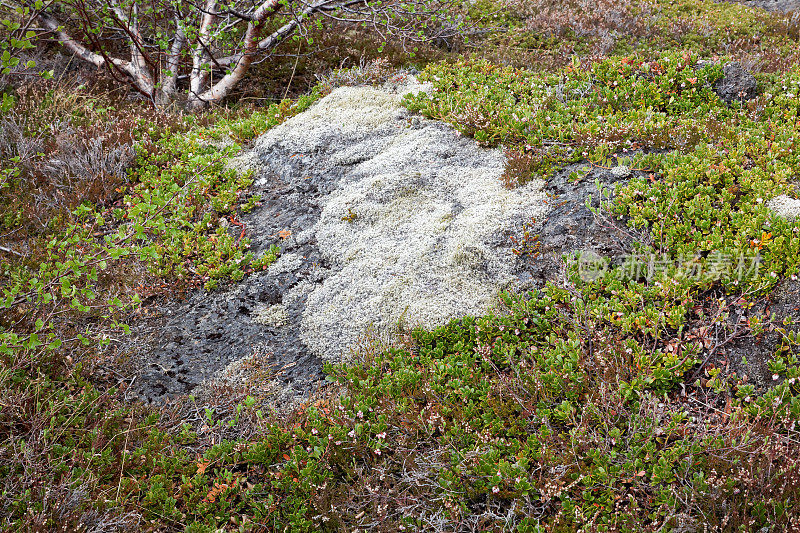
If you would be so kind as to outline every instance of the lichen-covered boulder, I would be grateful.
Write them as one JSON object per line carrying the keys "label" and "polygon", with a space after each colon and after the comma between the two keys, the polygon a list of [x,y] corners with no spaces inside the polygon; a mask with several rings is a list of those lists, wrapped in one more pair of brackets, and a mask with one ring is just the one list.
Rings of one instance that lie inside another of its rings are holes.
{"label": "lichen-covered boulder", "polygon": [[[380,349],[391,344],[399,325],[431,328],[462,316],[486,314],[501,289],[526,289],[563,276],[563,253],[587,249],[612,260],[629,249],[628,236],[595,216],[585,203],[589,196],[598,208],[601,192],[639,172],[619,165],[612,170],[592,167],[577,184],[569,177],[584,167],[580,162],[566,167],[544,181],[535,180],[516,190],[504,189],[500,178],[506,164],[502,150],[484,148],[444,124],[411,114],[401,104],[402,95],[422,88],[412,83],[397,87],[337,89],[314,106],[260,137],[254,148],[238,157],[233,166],[255,171],[252,193],[261,195],[261,205],[242,218],[257,255],[279,243],[282,255],[266,271],[254,272],[240,282],[214,292],[194,291],[186,300],[162,301],[147,309],[152,318],[137,324],[126,350],[140,367],[134,388],[141,398],[156,403],[183,393],[212,398],[221,390],[262,391],[284,406],[313,392],[323,380],[322,360],[341,361],[360,348]],[[531,242],[519,242],[525,234]]]}
{"label": "lichen-covered boulder", "polygon": [[541,219],[548,209],[540,180],[514,190],[503,188],[500,179],[505,164],[502,150],[483,148],[443,124],[410,115],[400,104],[403,89],[393,93],[374,88],[338,88],[314,107],[268,132],[257,142],[254,150],[265,185],[269,175],[279,174],[283,180],[301,180],[320,193],[316,201],[320,210],[318,220],[301,235],[300,241],[315,241],[326,266],[320,282],[304,286],[307,292],[301,325],[303,339],[313,352],[329,360],[341,360],[366,330],[394,329],[401,322],[411,326],[434,327],[468,314],[482,314],[489,308],[500,290],[517,284],[510,234],[532,217]]}

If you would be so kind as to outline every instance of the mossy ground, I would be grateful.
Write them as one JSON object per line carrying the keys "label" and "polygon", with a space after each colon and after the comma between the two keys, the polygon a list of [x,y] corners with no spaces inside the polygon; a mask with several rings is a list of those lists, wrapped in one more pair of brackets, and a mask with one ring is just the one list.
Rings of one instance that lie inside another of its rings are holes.
{"label": "mossy ground", "polygon": [[[359,362],[325,369],[338,388],[288,416],[276,417],[251,397],[221,396],[217,405],[200,407],[191,398],[157,412],[128,404],[108,346],[123,331],[126,314],[142,296],[235,281],[271,259],[253,259],[235,227],[236,213],[258,203],[246,195],[248,181],[223,165],[247,141],[313,102],[317,94],[253,112],[219,110],[197,117],[148,112],[88,91],[49,86],[46,92],[24,94],[4,125],[4,135],[17,127],[17,141],[5,140],[0,188],[3,245],[17,252],[2,255],[3,314],[0,318],[0,515],[7,530],[139,528],[145,530],[412,530],[631,531],[700,529],[732,531],[794,530],[800,520],[800,453],[796,423],[800,415],[800,369],[795,329],[763,305],[778,284],[792,283],[800,262],[800,224],[776,217],[765,205],[777,194],[795,195],[800,166],[800,74],[796,62],[798,31],[793,19],[730,4],[687,0],[679,2],[581,3],[476,3],[473,10],[490,31],[470,44],[479,56],[429,65],[422,74],[437,90],[407,101],[410,108],[447,122],[483,143],[498,144],[527,155],[526,175],[507,176],[509,186],[575,161],[596,166],[627,165],[642,175],[619,186],[604,210],[640,242],[629,262],[588,280],[574,267],[560,280],[528,295],[506,295],[495,313],[451,323],[435,331],[412,331],[392,350],[363,348]],[[106,172],[80,180],[53,172],[44,163],[56,156],[91,153],[90,139],[103,137],[103,152],[114,146],[135,146],[137,156],[125,173]],[[761,391],[725,366],[725,351],[732,339],[758,339],[777,335],[776,354],[766,363],[776,379]],[[697,60],[716,56],[748,62],[758,76],[757,99],[728,107],[710,89],[722,70]],[[658,257],[658,270],[640,262]]]}

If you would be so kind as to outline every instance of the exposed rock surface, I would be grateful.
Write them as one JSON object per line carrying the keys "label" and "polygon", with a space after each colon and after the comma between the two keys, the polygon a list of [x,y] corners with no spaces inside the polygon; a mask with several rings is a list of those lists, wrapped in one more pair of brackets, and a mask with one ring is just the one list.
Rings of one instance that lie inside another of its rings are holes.
{"label": "exposed rock surface", "polygon": [[[610,202],[616,184],[626,181],[633,175],[639,173],[619,166],[611,169],[593,168],[578,181],[570,181],[569,175],[586,167],[584,163],[577,163],[564,168],[548,180],[545,189],[548,194],[551,208],[544,223],[537,225],[538,256],[528,258],[525,271],[538,287],[550,280],[556,279],[563,266],[563,256],[572,252],[589,252],[599,259],[611,261],[612,264],[620,264],[622,256],[630,252],[634,237],[619,223],[595,215],[586,205],[588,199],[593,209],[599,208],[601,201]],[[580,273],[591,278],[600,272],[590,268]],[[584,257],[591,262],[591,254]],[[592,267],[591,263],[585,263],[586,267]]]}
{"label": "exposed rock surface", "polygon": [[[297,328],[287,326],[300,321],[303,307],[302,299],[284,297],[289,288],[311,275],[309,264],[295,272],[278,274],[269,272],[252,275],[246,281],[220,293],[195,292],[183,301],[168,301],[151,304],[146,308],[154,317],[137,323],[132,336],[122,348],[139,368],[134,388],[142,400],[159,402],[179,394],[196,393],[198,387],[216,378],[238,360],[250,360],[259,365],[261,373],[301,395],[309,392],[322,377],[322,363],[304,347]],[[234,382],[227,375],[226,385],[235,386]],[[279,312],[273,308],[279,305],[283,308]]]}
{"label": "exposed rock surface", "polygon": [[[505,160],[500,150],[483,149],[441,123],[409,116],[399,104],[397,96],[370,88],[340,88],[309,111],[266,133],[254,147],[264,173],[301,176],[325,194],[319,198],[320,218],[303,238],[314,239],[327,267],[322,283],[309,287],[302,323],[302,338],[312,352],[328,360],[342,361],[368,327],[383,331],[403,321],[408,325],[434,327],[464,315],[483,313],[491,306],[499,289],[517,284],[509,234],[532,216],[541,218],[548,210],[540,180],[511,191],[500,185]],[[297,166],[286,168],[288,160]]]}
{"label": "exposed rock surface", "polygon": [[796,11],[800,10],[800,0],[742,0],[741,3],[749,7],[765,9],[769,11],[786,12]]}
{"label": "exposed rock surface", "polygon": [[[755,385],[759,392],[776,383],[766,363],[771,360],[781,340],[780,334],[769,327],[765,332],[757,338],[747,337],[735,340],[727,351],[726,362],[739,377],[747,376],[747,381]],[[791,322],[785,329],[800,334],[800,281],[795,275],[781,281],[767,298],[760,300],[749,310],[740,312],[729,317],[729,329],[735,331],[737,324],[745,324],[750,317],[758,317],[766,321],[774,315],[774,324],[779,327],[783,327],[784,320],[788,318]],[[792,221],[796,220],[800,214],[800,201],[784,194],[770,200],[767,205],[778,215]]]}
{"label": "exposed rock surface", "polygon": [[755,97],[757,92],[757,84],[756,79],[737,62],[730,62],[723,66],[724,77],[717,81],[714,85],[714,89],[718,96],[724,101],[729,104],[735,101],[742,101],[749,100]]}
{"label": "exposed rock surface", "polygon": [[[779,346],[781,338],[780,333],[769,329],[757,338],[747,337],[734,341],[728,350],[725,360],[740,379],[746,377],[748,383],[754,384],[759,392],[774,384],[773,375],[767,365]],[[781,327],[785,318],[791,319],[792,323],[786,329],[800,334],[800,281],[796,279],[783,279],[769,297],[746,312],[729,317],[730,329],[735,329],[736,323],[745,323],[751,316],[769,317],[774,314],[777,326]]]}
{"label": "exposed rock surface", "polygon": [[[265,272],[254,274],[224,291],[194,293],[185,301],[156,303],[147,308],[155,317],[141,322],[126,350],[141,368],[135,386],[143,399],[156,402],[180,394],[213,394],[213,382],[230,387],[251,386],[256,375],[262,390],[285,402],[308,393],[322,380],[322,360],[340,361],[367,338],[389,339],[399,324],[432,327],[469,314],[481,314],[491,307],[500,289],[539,286],[560,275],[562,253],[587,248],[604,257],[621,255],[628,248],[630,237],[605,221],[596,219],[585,205],[589,194],[598,206],[597,181],[609,189],[632,174],[629,168],[593,169],[577,183],[570,183],[567,176],[581,165],[570,165],[545,183],[539,179],[513,191],[503,188],[500,178],[505,162],[501,149],[484,149],[442,123],[413,116],[400,105],[400,96],[412,86],[381,91],[371,88],[340,88],[307,111],[268,132],[235,164],[256,170],[254,193],[262,194],[263,204],[244,219],[257,254],[276,242],[282,247],[282,256]],[[514,253],[525,230],[537,237],[538,256]]]}

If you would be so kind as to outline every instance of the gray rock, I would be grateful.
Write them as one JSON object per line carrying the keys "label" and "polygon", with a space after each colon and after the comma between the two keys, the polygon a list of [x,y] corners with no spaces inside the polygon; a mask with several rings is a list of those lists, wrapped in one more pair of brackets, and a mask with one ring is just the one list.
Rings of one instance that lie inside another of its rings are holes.
{"label": "gray rock", "polygon": [[726,64],[723,68],[724,76],[714,84],[714,90],[719,97],[724,101],[729,104],[735,101],[741,102],[755,98],[757,91],[757,83],[753,75],[743,69],[738,62],[733,62]]}
{"label": "gray rock", "polygon": [[[321,209],[313,230],[318,249],[329,269],[308,294],[301,327],[303,341],[317,356],[334,361],[345,360],[367,330],[383,338],[401,322],[408,326],[434,327],[465,315],[484,313],[494,302],[498,291],[518,284],[511,241],[497,236],[517,230],[531,215],[541,220],[549,209],[540,180],[512,192],[502,187],[500,180],[505,161],[501,150],[482,148],[441,123],[413,117],[401,106],[397,94],[365,87],[337,89],[313,108],[266,133],[254,147],[264,172],[280,174],[285,179],[304,179],[308,189],[321,192],[314,203]],[[302,161],[302,168],[286,169],[286,160]]]}
{"label": "gray rock", "polygon": [[800,0],[742,0],[741,3],[749,7],[764,9],[768,11],[781,12],[791,12],[800,10]]}
{"label": "gray rock", "polygon": [[534,284],[540,286],[559,277],[565,265],[564,257],[577,259],[576,254],[587,254],[583,260],[590,256],[603,260],[606,268],[611,265],[618,265],[631,250],[634,238],[623,223],[612,221],[603,217],[598,218],[585,204],[590,197],[592,209],[599,208],[601,200],[608,203],[613,197],[614,187],[638,172],[628,168],[626,172],[613,171],[621,167],[616,166],[611,169],[593,168],[578,182],[568,180],[571,173],[585,169],[585,163],[571,164],[559,171],[548,180],[545,190],[549,197],[552,208],[538,230],[537,236],[539,254],[534,257],[521,257],[523,264],[520,269],[530,275]]}
{"label": "gray rock", "polygon": [[[502,237],[519,229],[531,215],[543,220],[549,208],[539,180],[513,192],[503,188],[499,179],[504,167],[503,151],[485,149],[441,123],[411,116],[400,104],[400,94],[368,88],[340,88],[302,114],[271,130],[259,140],[251,153],[238,159],[256,171],[253,192],[262,195],[262,205],[244,218],[256,256],[278,243],[283,256],[265,272],[253,274],[232,288],[214,293],[196,292],[183,301],[152,303],[148,311],[158,316],[139,323],[133,340],[124,347],[139,367],[138,394],[146,400],[158,402],[196,390],[210,379],[222,378],[257,349],[275,369],[279,380],[300,396],[308,394],[321,381],[321,357],[336,362],[349,356],[352,347],[364,342],[383,342],[403,319],[409,325],[433,327],[464,315],[483,313],[491,306],[498,291],[519,282],[511,242]],[[420,90],[411,81],[397,89],[402,92]]]}

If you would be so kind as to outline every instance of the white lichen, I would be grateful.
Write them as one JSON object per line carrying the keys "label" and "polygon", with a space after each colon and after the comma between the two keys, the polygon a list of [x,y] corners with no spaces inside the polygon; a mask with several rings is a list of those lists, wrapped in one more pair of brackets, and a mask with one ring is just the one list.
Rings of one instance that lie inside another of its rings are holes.
{"label": "white lichen", "polygon": [[246,151],[227,160],[226,167],[232,169],[241,175],[250,171],[254,172],[258,170],[259,162],[254,152],[250,151]]}
{"label": "white lichen", "polygon": [[[256,150],[262,150],[271,145],[279,144],[286,150],[305,154],[328,147],[334,139],[346,137],[358,137],[375,140],[374,146],[362,146],[365,151],[376,153],[382,148],[381,140],[372,133],[377,130],[397,127],[395,120],[407,113],[398,105],[399,95],[391,94],[368,87],[344,87],[335,90],[312,107],[269,131],[257,140]],[[347,154],[340,154],[341,159],[347,159]]]}
{"label": "white lichen", "polygon": [[325,359],[342,360],[366,330],[393,330],[401,320],[408,326],[435,327],[455,318],[484,313],[496,300],[497,291],[514,285],[516,278],[512,271],[515,258],[508,235],[532,217],[543,221],[548,209],[541,181],[535,180],[520,189],[508,190],[500,184],[505,162],[501,149],[485,149],[441,123],[425,120],[409,121],[407,111],[399,105],[400,95],[367,88],[340,88],[312,108],[270,131],[257,142],[257,151],[279,148],[326,160],[326,165],[348,165],[337,189],[320,200],[322,211],[314,232],[319,248],[332,270],[321,284],[304,284],[295,297],[307,296],[301,335],[308,347]]}
{"label": "white lichen", "polygon": [[269,267],[268,271],[270,275],[275,275],[295,271],[301,267],[303,262],[303,258],[297,254],[291,253],[281,254]]}
{"label": "white lichen", "polygon": [[614,176],[614,177],[619,179],[626,178],[631,175],[631,169],[626,165],[618,165],[612,168],[611,167],[611,172]]}
{"label": "white lichen", "polygon": [[252,314],[253,321],[260,324],[271,327],[282,327],[288,324],[289,318],[286,306],[279,304],[269,306],[262,306],[255,309]]}
{"label": "white lichen", "polygon": [[303,280],[287,291],[283,296],[282,300],[285,306],[291,306],[295,305],[300,301],[308,296],[318,285],[309,280]]}
{"label": "white lichen", "polygon": [[792,220],[797,219],[800,214],[800,199],[795,199],[785,195],[780,195],[770,200],[767,205],[773,211],[780,216]]}

